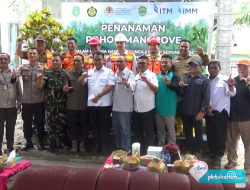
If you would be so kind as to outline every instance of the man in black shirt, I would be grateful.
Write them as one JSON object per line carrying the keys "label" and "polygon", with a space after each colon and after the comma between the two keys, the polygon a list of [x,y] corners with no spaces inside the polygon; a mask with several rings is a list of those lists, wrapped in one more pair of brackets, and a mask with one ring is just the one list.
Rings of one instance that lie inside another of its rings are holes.
{"label": "man in black shirt", "polygon": [[230,121],[228,128],[227,139],[228,154],[227,156],[228,162],[225,166],[226,169],[231,169],[237,167],[237,148],[239,137],[241,137],[244,145],[245,151],[245,159],[244,168],[247,174],[250,174],[250,78],[249,74],[250,66],[250,60],[241,60],[237,63],[238,65],[238,71],[239,75],[234,78],[235,82],[236,94],[235,96],[231,98]]}
{"label": "man in black shirt", "polygon": [[[200,73],[200,63],[195,60],[189,61],[190,73],[184,75],[183,80],[179,84],[182,89],[183,95],[183,103],[182,112],[183,116],[182,116],[185,132],[187,150],[194,153],[198,153],[200,152],[203,139],[202,136],[202,121],[206,111],[209,106],[210,96],[210,89],[209,82],[208,78]],[[195,138],[193,138],[192,132],[194,127],[195,129]]]}

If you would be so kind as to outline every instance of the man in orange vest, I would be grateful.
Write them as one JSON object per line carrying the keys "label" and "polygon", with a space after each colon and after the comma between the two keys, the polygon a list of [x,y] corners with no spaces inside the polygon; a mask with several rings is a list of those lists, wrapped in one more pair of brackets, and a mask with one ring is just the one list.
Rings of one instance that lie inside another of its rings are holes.
{"label": "man in orange vest", "polygon": [[126,44],[128,41],[127,37],[124,34],[120,33],[115,36],[115,39],[117,50],[115,53],[111,54],[111,55],[108,60],[106,66],[112,69],[115,74],[117,71],[117,60],[118,56],[125,56],[127,61],[127,68],[131,70],[136,74],[136,68],[137,64],[135,55],[133,52],[133,51],[126,50]]}
{"label": "man in orange vest", "polygon": [[160,40],[159,39],[157,36],[152,36],[148,38],[147,43],[149,47],[149,55],[147,55],[149,59],[149,64],[148,69],[156,74],[159,74],[161,71],[161,65],[160,63],[161,57],[159,53]]}
{"label": "man in orange vest", "polygon": [[[47,49],[47,40],[42,36],[40,35],[39,34],[35,40],[35,45],[37,49],[38,53],[38,62],[43,64],[44,68],[46,69],[50,67],[51,67],[52,61],[52,53],[51,51]],[[22,48],[23,41],[21,40],[17,42],[16,53],[16,55],[20,57],[22,59],[28,60],[28,51],[23,51]]]}
{"label": "man in orange vest", "polygon": [[100,51],[101,45],[101,43],[98,37],[99,36],[93,36],[88,42],[90,48],[90,52],[89,56],[86,56],[85,58],[85,62],[84,64],[86,68],[86,69],[90,70],[88,69],[93,69],[94,67],[93,59],[93,55],[97,52]]}
{"label": "man in orange vest", "polygon": [[74,56],[77,54],[82,53],[76,50],[77,48],[77,42],[76,38],[72,37],[71,37],[67,39],[67,43],[68,51],[65,53],[63,53],[63,59],[62,68],[65,70],[71,70],[73,68],[73,64]]}

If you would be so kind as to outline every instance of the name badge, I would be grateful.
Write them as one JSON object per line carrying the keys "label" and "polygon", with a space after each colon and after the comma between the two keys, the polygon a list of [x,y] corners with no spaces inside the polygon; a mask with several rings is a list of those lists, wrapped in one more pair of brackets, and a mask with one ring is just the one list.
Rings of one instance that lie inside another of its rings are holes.
{"label": "name badge", "polygon": [[8,89],[7,85],[4,85],[3,88],[5,90],[7,90]]}

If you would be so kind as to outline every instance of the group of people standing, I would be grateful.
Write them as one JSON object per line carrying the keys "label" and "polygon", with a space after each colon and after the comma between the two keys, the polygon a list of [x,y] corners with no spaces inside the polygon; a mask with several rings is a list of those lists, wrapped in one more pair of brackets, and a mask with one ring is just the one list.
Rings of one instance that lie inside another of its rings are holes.
{"label": "group of people standing", "polygon": [[[21,49],[22,42],[18,42],[16,54],[24,59],[28,59],[28,65],[23,65],[15,72],[10,70],[8,66],[10,59],[9,55],[5,53],[0,53],[0,95],[1,99],[0,108],[0,148],[1,148],[4,125],[6,120],[6,129],[7,147],[10,152],[13,148],[15,123],[18,110],[22,109],[22,114],[24,133],[27,142],[24,148],[26,150],[33,148],[32,135],[32,125],[36,125],[38,140],[38,149],[44,149],[44,126],[46,121],[49,129],[50,150],[54,151],[59,145],[66,148],[68,144],[66,140],[69,134],[71,141],[71,151],[86,151],[85,140],[88,133],[87,126],[91,126],[93,137],[93,144],[92,151],[107,153],[110,125],[113,129],[116,147],[129,151],[131,147],[131,129],[133,129],[135,141],[141,143],[143,153],[147,147],[154,144],[154,135],[156,130],[159,147],[169,142],[176,142],[176,116],[182,117],[186,142],[186,150],[196,154],[201,153],[203,144],[202,123],[206,119],[207,139],[211,159],[218,162],[224,154],[227,142],[228,158],[228,164],[224,167],[232,168],[237,166],[237,145],[240,135],[243,141],[245,150],[245,170],[250,173],[250,143],[249,139],[250,131],[250,78],[249,74],[250,60],[239,60],[238,65],[239,74],[236,78],[226,77],[219,73],[221,68],[219,61],[209,61],[207,54],[199,46],[193,55],[190,51],[190,40],[181,40],[179,47],[179,54],[175,59],[166,54],[159,55],[160,42],[158,36],[151,36],[148,40],[149,54],[136,57],[133,51],[126,50],[127,37],[120,32],[115,38],[117,51],[106,57],[100,50],[101,44],[99,38],[95,36],[88,41],[92,53],[87,56],[77,51],[77,41],[74,37],[67,39],[68,51],[62,54],[49,52],[46,47],[46,39],[41,36],[37,36],[35,48],[30,48],[27,53]],[[21,80],[23,85],[23,93],[20,84]],[[205,74],[207,65],[209,74]],[[193,136],[193,127],[196,131]]]}

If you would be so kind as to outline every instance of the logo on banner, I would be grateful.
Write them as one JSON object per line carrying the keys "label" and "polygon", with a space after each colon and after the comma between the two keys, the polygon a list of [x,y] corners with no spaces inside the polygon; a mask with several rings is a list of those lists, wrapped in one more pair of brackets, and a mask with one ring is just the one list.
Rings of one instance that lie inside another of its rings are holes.
{"label": "logo on banner", "polygon": [[147,8],[144,6],[140,6],[138,10],[139,15],[141,16],[145,16],[147,12]]}
{"label": "logo on banner", "polygon": [[159,14],[172,14],[173,12],[172,8],[167,8],[163,7],[165,8],[159,8],[155,3],[154,6],[154,11]]}
{"label": "logo on banner", "polygon": [[87,9],[87,12],[88,16],[92,17],[96,16],[97,13],[97,9],[92,6],[91,7]]}
{"label": "logo on banner", "polygon": [[114,11],[114,9],[113,8],[109,6],[109,7],[106,8],[104,12],[107,16],[109,16],[113,15]]}
{"label": "logo on banner", "polygon": [[75,6],[72,8],[72,12],[73,16],[78,17],[80,14],[80,7],[79,6]]}

